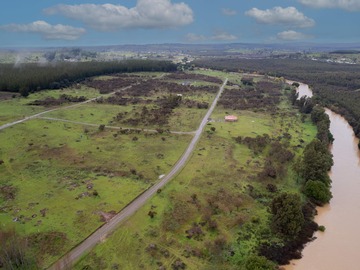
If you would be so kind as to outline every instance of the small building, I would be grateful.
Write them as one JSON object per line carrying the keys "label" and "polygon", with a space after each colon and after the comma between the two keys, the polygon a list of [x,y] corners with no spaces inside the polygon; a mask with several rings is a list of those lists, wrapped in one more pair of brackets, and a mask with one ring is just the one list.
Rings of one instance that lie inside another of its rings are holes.
{"label": "small building", "polygon": [[234,115],[229,115],[225,116],[225,121],[228,122],[234,122],[238,121],[238,117]]}

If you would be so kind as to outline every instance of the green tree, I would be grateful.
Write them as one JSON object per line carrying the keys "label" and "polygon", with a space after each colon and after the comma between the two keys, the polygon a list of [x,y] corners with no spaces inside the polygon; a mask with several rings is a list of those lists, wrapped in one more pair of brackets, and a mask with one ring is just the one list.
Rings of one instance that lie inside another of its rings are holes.
{"label": "green tree", "polygon": [[293,238],[297,236],[305,222],[304,216],[302,211],[302,207],[301,200],[300,196],[296,194],[282,193],[274,198],[271,203],[270,208],[272,215],[271,222],[271,226],[274,231],[282,235],[287,238]]}
{"label": "green tree", "polygon": [[103,124],[99,125],[98,130],[100,131],[104,131],[105,130],[105,126],[106,125]]}
{"label": "green tree", "polygon": [[319,140],[317,138],[310,143],[306,146],[304,151],[303,156],[300,172],[301,176],[304,178],[305,182],[310,181],[308,180],[320,181],[328,185],[330,184],[330,179],[328,175],[328,171],[332,168],[333,162],[332,156],[328,149],[328,147]]}
{"label": "green tree", "polygon": [[332,197],[331,191],[330,191],[329,187],[322,182],[310,180],[306,182],[304,189],[304,194],[312,201],[316,204],[319,205],[323,205],[329,202]]}
{"label": "green tree", "polygon": [[38,269],[35,262],[35,259],[29,255],[29,248],[26,239],[21,238],[15,231],[15,229],[7,229],[0,231],[0,269],[24,269],[29,270]]}
{"label": "green tree", "polygon": [[277,269],[276,266],[276,264],[268,260],[264,257],[263,256],[251,255],[245,260],[244,265],[239,269],[244,270],[273,270]]}

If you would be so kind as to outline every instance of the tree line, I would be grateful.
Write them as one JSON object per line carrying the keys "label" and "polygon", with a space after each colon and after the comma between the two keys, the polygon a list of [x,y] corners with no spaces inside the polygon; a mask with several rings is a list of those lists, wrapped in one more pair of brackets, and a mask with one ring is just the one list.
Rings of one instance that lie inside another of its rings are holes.
{"label": "tree line", "polygon": [[15,67],[11,64],[0,64],[0,91],[17,92],[21,93],[21,95],[26,96],[30,93],[46,89],[58,89],[67,87],[74,83],[80,82],[89,77],[109,74],[135,72],[149,71],[168,72],[176,70],[176,65],[168,61],[144,60],[128,60],[124,61],[98,62],[79,62],[75,63],[63,62],[54,64],[40,65],[31,63],[27,64],[23,64],[18,67]]}

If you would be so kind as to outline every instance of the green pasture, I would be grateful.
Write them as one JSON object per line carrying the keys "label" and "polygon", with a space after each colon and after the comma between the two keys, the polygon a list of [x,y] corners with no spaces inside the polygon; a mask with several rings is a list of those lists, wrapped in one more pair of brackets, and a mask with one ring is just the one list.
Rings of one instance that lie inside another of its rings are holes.
{"label": "green pasture", "polygon": [[[57,98],[64,94],[74,96],[84,96],[88,99],[100,96],[99,92],[97,90],[87,87],[81,85],[81,86],[59,90],[46,90],[30,94],[28,97],[18,97],[8,100],[0,101],[0,125],[25,118],[26,116],[30,116],[44,111],[52,109],[54,107],[50,107],[27,105],[36,100],[42,100],[48,97]],[[61,106],[66,106],[71,105],[68,103]]]}
{"label": "green pasture", "polygon": [[[172,264],[179,259],[186,264],[187,269],[221,269],[236,269],[235,265],[240,265],[259,243],[259,235],[269,235],[267,205],[273,196],[265,188],[267,184],[275,184],[280,191],[299,192],[299,184],[289,164],[286,175],[275,180],[257,180],[257,174],[262,170],[267,149],[262,153],[255,154],[245,145],[236,143],[234,138],[238,136],[254,138],[259,135],[267,134],[272,138],[280,139],[298,157],[303,150],[303,147],[316,136],[316,128],[307,117],[303,117],[285,101],[275,113],[247,111],[230,111],[218,106],[211,117],[211,121],[206,126],[203,135],[186,167],[164,188],[160,194],[156,194],[149,202],[130,218],[106,240],[98,245],[76,265],[75,269],[97,269],[157,269],[161,266],[172,270]],[[206,224],[202,229],[205,233],[201,241],[187,238],[185,232],[194,224],[203,220],[209,199],[220,191],[225,191],[228,196],[241,199],[241,203],[236,207],[232,204],[220,203],[218,214],[213,214],[211,218],[217,221],[218,226],[215,231],[208,230]],[[236,255],[222,260],[211,255],[212,244],[219,237],[223,237]],[[168,212],[175,211],[180,202],[187,218],[173,231],[164,231],[164,223],[168,218]],[[224,116],[232,113],[238,117],[238,122],[224,122]],[[202,256],[189,255],[188,249],[201,251]],[[221,72],[205,72],[206,75],[230,76]],[[248,188],[250,184],[259,198],[253,197]],[[200,207],[196,207],[191,201],[194,194],[196,194],[197,202]],[[152,218],[148,216],[149,211],[155,211],[156,215]],[[242,241],[239,246],[235,240],[239,237]],[[286,132],[291,137],[283,137]],[[276,241],[276,236],[270,236]]]}
{"label": "green pasture", "polygon": [[[236,143],[237,136],[254,138],[265,134],[286,144],[290,150],[299,156],[305,145],[315,137],[316,131],[308,116],[302,117],[285,99],[274,112],[229,110],[217,106],[191,158],[182,171],[159,193],[152,198],[109,237],[99,244],[76,265],[74,269],[157,269],[162,266],[169,270],[178,259],[184,262],[188,269],[220,269],[234,269],[231,265],[241,263],[257,244],[258,236],[266,232],[268,219],[267,205],[273,196],[265,188],[267,184],[276,184],[279,190],[297,192],[299,187],[294,173],[289,164],[286,175],[277,179],[259,181],[257,177],[264,165],[269,146],[261,153],[255,153],[245,145]],[[118,212],[134,198],[158,180],[160,175],[168,173],[187,147],[193,136],[151,132],[146,132],[142,129],[154,129],[160,126],[141,125],[133,127],[141,131],[130,130],[126,132],[119,127],[130,127],[117,122],[113,119],[117,114],[127,112],[127,117],[134,117],[142,110],[143,104],[123,106],[92,102],[68,108],[63,107],[43,115],[59,120],[33,119],[0,131],[0,159],[5,162],[0,165],[0,187],[10,186],[15,194],[14,199],[6,199],[4,193],[0,193],[0,223],[5,228],[14,226],[21,235],[29,237],[35,233],[62,232],[66,239],[56,247],[56,254],[49,254],[36,247],[31,249],[42,268],[49,265],[81,241],[102,224],[101,215],[113,211]],[[39,92],[28,97],[0,102],[0,125],[48,109],[25,105],[30,101],[66,94],[90,98],[99,96],[98,91],[81,85],[76,88]],[[168,125],[160,128],[175,131],[195,131],[206,113],[206,109],[188,108],[181,104],[170,115]],[[204,221],[206,216],[217,223],[216,229],[209,228],[209,220],[202,228],[203,234],[200,239],[188,239],[185,231]],[[240,84],[242,74],[219,71],[197,70],[201,74],[213,76]],[[212,103],[215,94],[198,92],[183,94],[183,99]],[[225,260],[221,250],[216,255],[217,242],[220,238],[226,242],[226,250],[236,250],[236,256]],[[230,114],[238,116],[238,122],[225,122],[224,117]],[[236,244],[237,237],[249,232],[242,246]],[[218,200],[218,208],[210,211],[211,200]],[[110,125],[120,129],[99,129],[100,125]],[[153,100],[168,93],[159,93],[147,98]],[[161,73],[146,73],[139,76],[161,76]],[[156,212],[153,218],[148,215],[150,210]],[[192,250],[202,255],[193,255]],[[112,77],[98,77],[104,80]],[[201,85],[208,85],[204,82],[197,82]]]}
{"label": "green pasture", "polygon": [[[39,119],[29,121],[4,130],[0,132],[0,140],[7,143],[0,145],[0,159],[5,162],[0,167],[1,186],[10,185],[16,189],[14,200],[5,200],[1,195],[0,199],[1,207],[0,220],[3,227],[14,226],[22,235],[31,235],[32,233],[52,231],[65,233],[67,240],[64,247],[60,249],[58,255],[65,251],[70,249],[102,224],[100,217],[101,212],[119,211],[134,198],[158,180],[159,175],[167,173],[184,151],[191,137],[186,135],[150,134],[143,133],[137,134],[120,134],[116,131],[108,130],[100,131],[96,128],[91,128],[73,124]],[[50,256],[44,256],[44,266],[55,259]],[[40,210],[46,209],[46,215],[42,217]]]}

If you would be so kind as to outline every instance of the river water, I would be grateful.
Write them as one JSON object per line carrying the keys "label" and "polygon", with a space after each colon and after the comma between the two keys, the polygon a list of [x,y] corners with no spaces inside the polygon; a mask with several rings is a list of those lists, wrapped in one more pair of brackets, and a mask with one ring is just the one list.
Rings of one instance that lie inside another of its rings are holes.
{"label": "river water", "polygon": [[[333,197],[328,205],[317,209],[318,213],[314,220],[320,225],[324,225],[326,228],[325,232],[318,232],[314,235],[318,238],[307,245],[303,251],[303,258],[299,260],[293,260],[290,265],[283,267],[287,270],[360,270],[360,160],[360,152],[357,145],[359,140],[355,136],[353,130],[344,118],[330,110],[326,110],[331,122],[330,126],[330,130],[335,139],[331,149],[333,155],[334,163],[330,173],[332,181],[332,191]],[[307,85],[301,85],[301,90],[309,96]]]}

